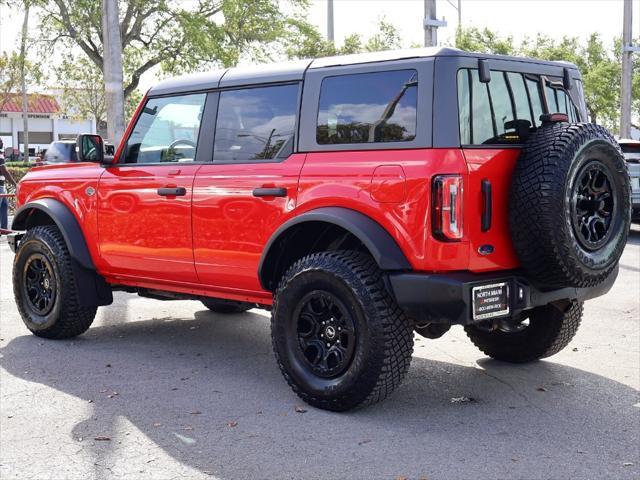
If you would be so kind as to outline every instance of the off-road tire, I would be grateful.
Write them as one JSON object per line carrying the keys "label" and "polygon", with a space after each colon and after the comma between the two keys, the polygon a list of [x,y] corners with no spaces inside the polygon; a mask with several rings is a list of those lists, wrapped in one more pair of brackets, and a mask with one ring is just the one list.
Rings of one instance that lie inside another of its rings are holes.
{"label": "off-road tire", "polygon": [[[335,411],[343,411],[381,401],[399,386],[409,367],[413,348],[413,338],[412,323],[399,307],[386,288],[381,270],[370,256],[354,251],[333,251],[311,254],[298,261],[286,271],[276,292],[272,313],[271,331],[273,348],[279,367],[287,382],[298,396],[314,407]],[[353,357],[345,372],[334,378],[323,378],[314,374],[300,357],[301,348],[298,339],[294,314],[305,294],[317,292],[329,292],[349,307],[356,329]]]}
{"label": "off-road tire", "polygon": [[[509,223],[512,240],[521,265],[533,280],[548,286],[590,287],[602,283],[615,268],[625,246],[630,222],[630,182],[625,161],[617,142],[602,126],[584,123],[555,123],[541,127],[532,134],[525,145],[514,171],[510,199]],[[611,178],[613,204],[609,229],[601,247],[594,243],[594,248],[587,248],[581,243],[579,229],[576,225],[574,186],[581,177],[583,171],[592,165],[604,168]]]}
{"label": "off-road tire", "polygon": [[[72,260],[63,237],[56,226],[47,225],[30,228],[21,241],[14,260],[13,269],[13,284],[15,300],[20,314],[27,328],[36,336],[51,339],[64,339],[77,336],[85,332],[91,325],[95,317],[97,307],[80,306],[78,290],[76,286]],[[55,298],[49,312],[44,315],[38,314],[29,300],[25,285],[26,265],[35,256],[46,259],[53,272],[51,284],[55,283]]]}
{"label": "off-road tire", "polygon": [[221,299],[208,298],[202,300],[202,304],[212,312],[223,314],[237,314],[246,312],[255,306],[254,304],[244,302]]}
{"label": "off-road tire", "polygon": [[581,321],[583,312],[583,302],[572,302],[564,312],[552,305],[534,308],[531,312],[529,318],[529,324],[520,331],[506,332],[499,330],[490,331],[475,325],[464,326],[466,333],[474,345],[487,355],[497,360],[513,363],[527,363],[556,354],[568,345],[576,333]]}

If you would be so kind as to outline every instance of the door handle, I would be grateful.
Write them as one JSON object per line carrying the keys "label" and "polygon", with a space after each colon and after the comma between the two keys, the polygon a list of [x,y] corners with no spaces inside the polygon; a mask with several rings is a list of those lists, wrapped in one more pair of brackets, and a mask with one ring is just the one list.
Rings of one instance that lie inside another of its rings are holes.
{"label": "door handle", "polygon": [[257,188],[253,190],[253,196],[258,197],[287,197],[287,189],[282,187],[263,187],[261,188]]}
{"label": "door handle", "polygon": [[491,228],[492,220],[492,187],[491,182],[487,179],[483,179],[481,182],[481,189],[483,200],[483,204],[481,222],[481,231],[486,232]]}
{"label": "door handle", "polygon": [[157,191],[158,195],[163,196],[185,196],[186,194],[186,188],[182,187],[164,187],[162,188],[158,188]]}

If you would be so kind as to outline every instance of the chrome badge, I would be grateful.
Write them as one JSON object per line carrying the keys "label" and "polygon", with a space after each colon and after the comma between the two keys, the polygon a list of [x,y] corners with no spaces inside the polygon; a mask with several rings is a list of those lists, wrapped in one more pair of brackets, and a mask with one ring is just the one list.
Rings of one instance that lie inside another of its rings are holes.
{"label": "chrome badge", "polygon": [[93,196],[96,192],[94,188],[90,186],[86,188],[85,193],[89,196]]}

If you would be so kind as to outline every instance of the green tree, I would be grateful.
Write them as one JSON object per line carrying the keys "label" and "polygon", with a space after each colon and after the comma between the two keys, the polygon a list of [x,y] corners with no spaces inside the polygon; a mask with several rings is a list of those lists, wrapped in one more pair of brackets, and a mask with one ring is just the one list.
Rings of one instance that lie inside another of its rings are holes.
{"label": "green tree", "polygon": [[316,27],[305,22],[297,23],[297,29],[286,40],[285,54],[289,59],[310,58],[315,58],[364,52],[380,51],[399,48],[402,46],[399,33],[393,24],[381,18],[377,25],[378,33],[366,40],[359,34],[352,34],[347,36],[339,47],[332,42],[326,40]]}
{"label": "green tree", "polygon": [[[128,97],[135,91],[143,73],[159,66],[164,72],[172,74],[198,69],[208,64],[227,66],[236,65],[241,58],[261,59],[282,39],[305,24],[302,18],[308,0],[291,0],[288,5],[289,14],[282,13],[278,0],[200,0],[187,4],[178,0],[120,0],[119,7],[121,14],[120,26],[125,78],[124,94]],[[48,0],[43,8],[40,25],[44,38],[43,44],[46,49],[79,47],[96,69],[102,72],[103,66],[102,26],[101,21],[101,2],[93,0]]]}
{"label": "green tree", "polygon": [[476,52],[494,54],[515,55],[517,51],[513,44],[513,36],[501,37],[495,32],[487,28],[481,29],[472,27],[459,29],[458,28],[455,39],[455,46],[463,50],[471,52]]}
{"label": "green tree", "polygon": [[[61,110],[72,119],[82,119],[91,118],[95,119],[98,131],[102,133],[106,133],[106,109],[104,85],[102,75],[85,56],[77,58],[66,59],[55,68],[55,74],[58,80],[55,89],[60,91]],[[133,90],[125,101],[125,122],[130,119],[142,97],[140,90]]]}
{"label": "green tree", "polygon": [[4,109],[2,108],[14,97],[20,86],[20,56],[15,52],[9,54],[3,51],[0,55],[0,111]]}

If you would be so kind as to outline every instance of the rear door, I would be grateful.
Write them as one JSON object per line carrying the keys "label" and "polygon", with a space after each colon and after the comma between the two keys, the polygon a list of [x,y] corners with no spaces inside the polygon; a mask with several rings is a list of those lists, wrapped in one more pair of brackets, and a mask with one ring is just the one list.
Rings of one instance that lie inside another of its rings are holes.
{"label": "rear door", "polygon": [[110,273],[121,276],[158,280],[171,283],[197,283],[197,277],[194,265],[191,220],[191,203],[194,175],[207,155],[201,145],[206,135],[200,135],[200,124],[205,109],[206,93],[197,93],[174,96],[149,98],[139,114],[120,162],[105,169],[98,186],[98,227],[101,256]]}
{"label": "rear door", "polygon": [[258,292],[262,290],[257,277],[258,264],[265,245],[276,228],[286,220],[295,207],[298,179],[306,155],[292,153],[300,98],[300,83],[283,84],[229,89],[220,91],[212,163],[204,166],[199,170],[194,183],[193,212],[194,257],[199,280],[205,285],[229,292]]}
{"label": "rear door", "polygon": [[480,82],[478,68],[462,68],[457,71],[460,141],[469,170],[466,188],[465,229],[470,241],[469,269],[473,271],[512,268],[517,266],[518,262],[510,238],[508,221],[509,211],[509,193],[512,181],[512,175],[523,144],[530,132],[541,126],[540,114],[557,112],[566,113],[571,121],[580,121],[579,112],[569,94],[563,89],[562,83],[542,74],[492,69],[489,83]]}

